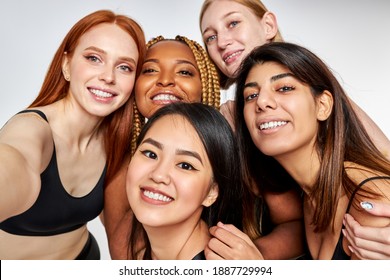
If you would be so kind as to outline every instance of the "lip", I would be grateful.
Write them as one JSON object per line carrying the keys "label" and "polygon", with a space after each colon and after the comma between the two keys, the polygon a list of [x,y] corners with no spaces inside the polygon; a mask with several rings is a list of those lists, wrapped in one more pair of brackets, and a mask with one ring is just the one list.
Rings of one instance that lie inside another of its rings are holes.
{"label": "lip", "polygon": [[141,194],[141,199],[145,201],[150,204],[160,205],[164,205],[168,204],[173,201],[175,199],[166,193],[151,187],[142,187],[140,188]]}
{"label": "lip", "polygon": [[266,119],[262,119],[257,121],[256,124],[256,128],[263,133],[271,133],[276,131],[286,126],[289,122],[290,121],[278,118],[268,118]]}
{"label": "lip", "polygon": [[238,50],[237,50],[226,52],[222,57],[223,61],[227,64],[230,64],[237,60],[242,54],[244,50],[242,49]]}
{"label": "lip", "polygon": [[109,89],[105,89],[96,87],[87,87],[87,88],[89,92],[95,100],[106,103],[109,102],[118,95],[117,93]]}
{"label": "lip", "polygon": [[165,104],[174,102],[178,102],[183,101],[184,98],[181,95],[174,91],[168,90],[159,90],[155,92],[154,92],[150,95],[150,99],[155,103],[161,103]]}

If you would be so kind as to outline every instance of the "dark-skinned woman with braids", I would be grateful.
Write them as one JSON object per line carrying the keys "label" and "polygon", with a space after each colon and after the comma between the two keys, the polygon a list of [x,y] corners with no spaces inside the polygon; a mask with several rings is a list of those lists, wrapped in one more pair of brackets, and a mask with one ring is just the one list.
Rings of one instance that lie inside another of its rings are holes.
{"label": "dark-skinned woman with braids", "polygon": [[[150,40],[147,44],[148,49],[141,73],[136,82],[135,90],[136,100],[134,111],[134,118],[131,153],[135,151],[136,140],[146,120],[161,107],[174,102],[200,102],[219,109],[220,101],[219,81],[215,66],[211,61],[203,47],[198,43],[183,36],[177,36],[173,39],[166,39],[162,35]],[[127,169],[131,155],[128,155],[128,160],[124,162],[122,169],[106,187],[105,192],[105,226],[108,239],[110,253],[112,259],[127,259],[129,256],[128,252],[129,236],[131,225],[132,214],[126,194],[125,185]]]}

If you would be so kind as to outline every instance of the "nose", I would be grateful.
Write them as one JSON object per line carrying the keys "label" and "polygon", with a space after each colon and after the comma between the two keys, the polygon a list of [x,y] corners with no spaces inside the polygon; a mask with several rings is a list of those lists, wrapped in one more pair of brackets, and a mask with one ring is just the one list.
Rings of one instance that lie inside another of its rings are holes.
{"label": "nose", "polygon": [[272,110],[276,109],[278,105],[275,96],[272,92],[268,90],[262,89],[259,94],[256,101],[256,109],[259,113],[261,111]]}
{"label": "nose", "polygon": [[115,68],[109,65],[105,65],[102,70],[102,71],[99,76],[99,80],[101,80],[108,84],[115,84]]}
{"label": "nose", "polygon": [[227,33],[229,32],[220,32],[218,35],[217,40],[217,44],[219,48],[224,49],[228,46],[232,44],[232,37]]}
{"label": "nose", "polygon": [[170,168],[170,166],[168,162],[160,161],[158,162],[157,162],[150,174],[151,179],[155,182],[155,183],[168,185],[171,181]]}
{"label": "nose", "polygon": [[175,80],[174,75],[167,71],[161,71],[158,77],[157,81],[157,85],[160,86],[166,87],[169,86],[174,86],[175,84]]}

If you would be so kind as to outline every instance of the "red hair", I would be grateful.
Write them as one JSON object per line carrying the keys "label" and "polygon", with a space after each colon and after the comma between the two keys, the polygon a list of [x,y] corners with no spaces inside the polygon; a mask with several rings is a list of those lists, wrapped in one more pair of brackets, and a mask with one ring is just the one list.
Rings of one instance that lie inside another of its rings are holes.
{"label": "red hair", "polygon": [[[110,23],[115,24],[128,33],[136,43],[139,54],[139,60],[137,64],[136,77],[138,77],[142,67],[146,51],[145,37],[142,29],[139,24],[129,17],[122,15],[117,15],[111,11],[107,10],[100,10],[86,16],[77,22],[71,29],[65,37],[56,52],[50,65],[38,96],[28,107],[35,107],[49,105],[63,98],[68,94],[69,88],[69,84],[64,78],[62,71],[62,64],[65,53],[71,57],[76,47],[81,36],[97,25],[105,23]],[[132,94],[128,101],[120,108],[105,118],[102,124],[102,129],[104,134],[105,148],[107,156],[107,173],[106,182],[108,182],[119,169],[125,159],[130,147],[131,137],[131,130],[133,118],[133,112],[134,94]]]}

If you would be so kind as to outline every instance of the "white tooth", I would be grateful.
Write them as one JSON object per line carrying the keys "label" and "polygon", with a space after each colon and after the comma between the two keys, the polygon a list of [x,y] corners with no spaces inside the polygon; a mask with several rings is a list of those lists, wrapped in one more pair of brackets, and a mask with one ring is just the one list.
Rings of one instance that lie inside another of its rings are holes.
{"label": "white tooth", "polygon": [[151,199],[167,202],[171,201],[172,199],[161,194],[151,192],[151,191],[144,190],[144,195],[149,198]]}
{"label": "white tooth", "polygon": [[231,58],[239,54],[241,52],[236,52],[228,56],[225,60],[225,62]]}
{"label": "white tooth", "polygon": [[260,130],[263,130],[275,128],[286,124],[288,122],[282,121],[272,121],[270,122],[264,123],[259,125]]}
{"label": "white tooth", "polygon": [[175,101],[179,100],[176,96],[169,94],[160,94],[158,95],[154,97],[153,96],[153,100],[171,100]]}
{"label": "white tooth", "polygon": [[97,96],[100,97],[104,98],[111,97],[114,95],[100,90],[92,89],[90,91]]}

